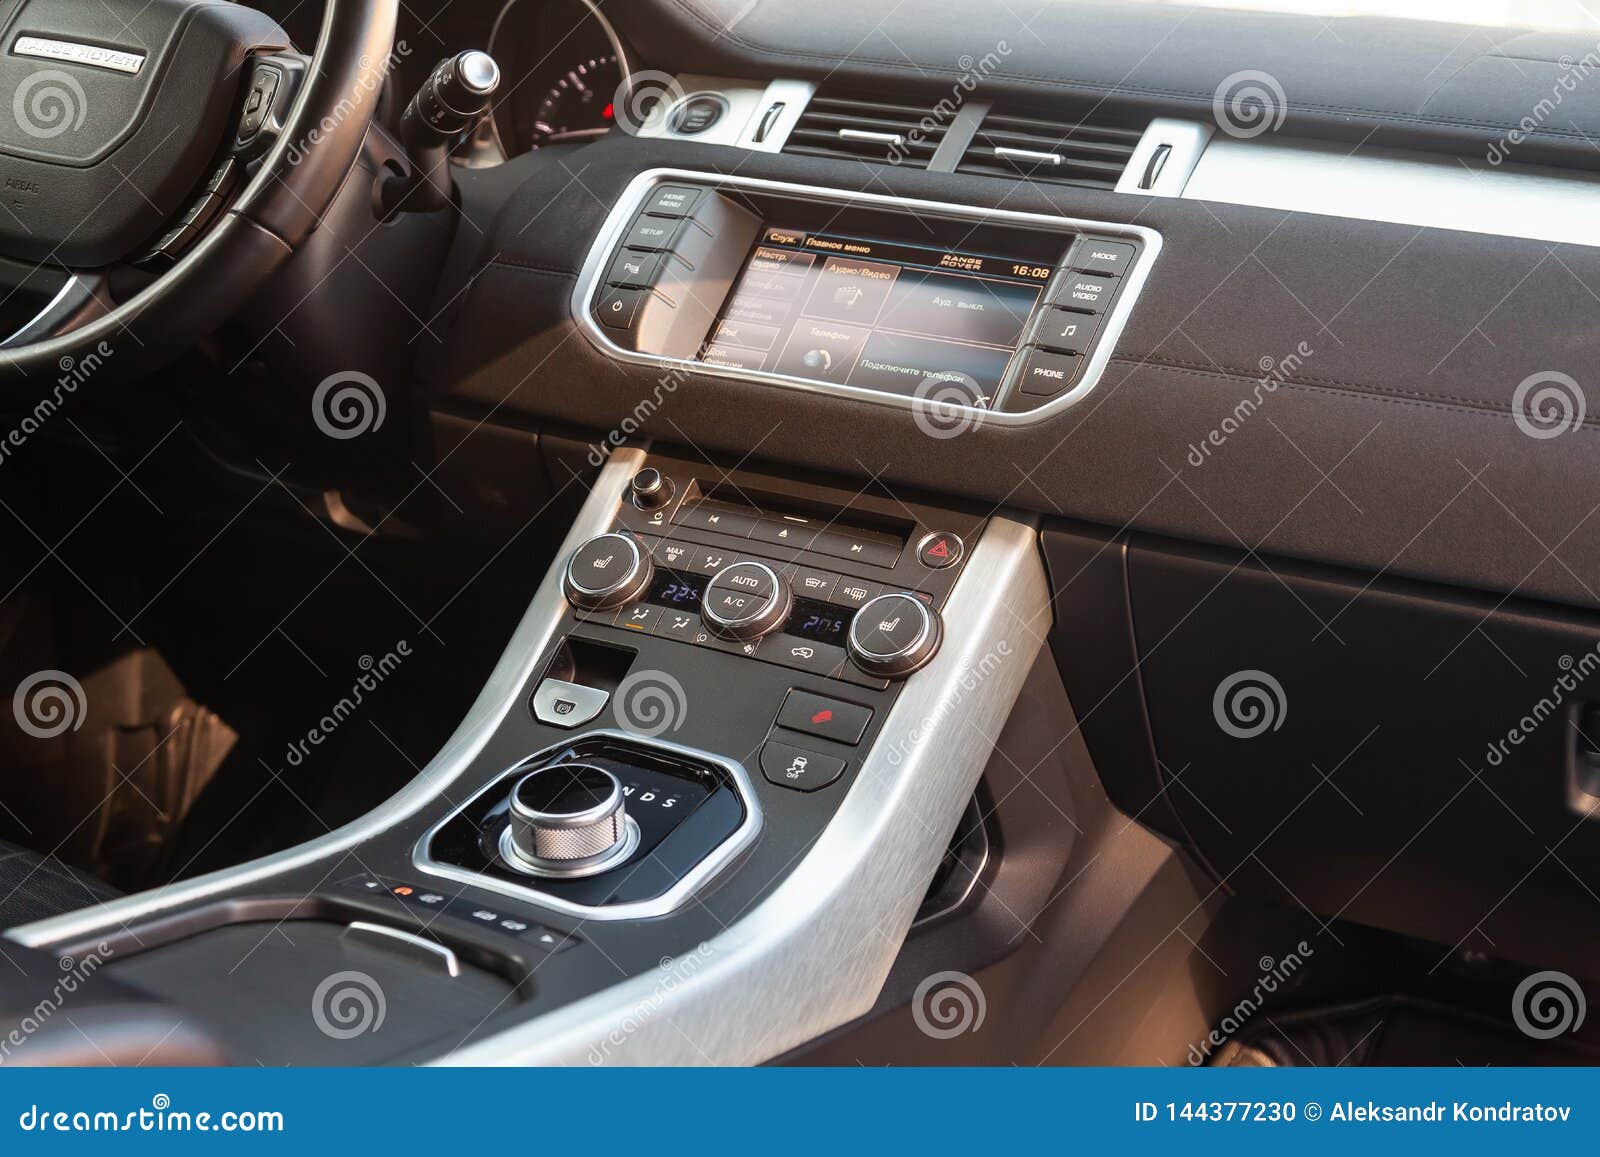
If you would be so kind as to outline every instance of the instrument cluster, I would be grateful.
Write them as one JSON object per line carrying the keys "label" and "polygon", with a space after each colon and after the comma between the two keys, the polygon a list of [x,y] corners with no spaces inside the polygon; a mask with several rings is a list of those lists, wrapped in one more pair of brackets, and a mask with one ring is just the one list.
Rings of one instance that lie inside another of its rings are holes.
{"label": "instrument cluster", "polygon": [[581,143],[607,133],[615,122],[615,99],[629,70],[626,51],[614,29],[591,0],[509,0],[498,16],[491,37],[490,50],[512,81],[496,109],[496,127],[506,156],[565,143]]}

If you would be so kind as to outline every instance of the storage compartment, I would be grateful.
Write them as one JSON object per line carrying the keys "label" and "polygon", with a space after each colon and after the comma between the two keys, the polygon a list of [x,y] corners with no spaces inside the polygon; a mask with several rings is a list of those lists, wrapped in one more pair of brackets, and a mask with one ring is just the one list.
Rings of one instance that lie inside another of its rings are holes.
{"label": "storage compartment", "polygon": [[[1587,701],[1600,701],[1600,620],[1580,612],[1411,583],[1133,538],[1125,548],[1094,535],[1049,534],[1047,540],[1058,596],[1056,649],[1101,773],[1123,810],[1191,845],[1228,888],[1437,941],[1443,946],[1589,973],[1600,937],[1600,827],[1587,817],[1577,728]],[[1094,719],[1100,709],[1128,732],[1130,695],[1139,695],[1149,720],[1148,760],[1137,736],[1109,737]],[[1117,571],[1126,579],[1119,607]]]}
{"label": "storage compartment", "polygon": [[[276,918],[246,918],[231,923],[227,905],[195,914],[195,924],[206,929],[172,940],[174,929],[158,926],[139,930],[150,947],[142,952],[132,943],[119,945],[97,974],[163,1002],[214,1040],[231,1065],[346,1065],[403,1062],[447,1052],[467,1041],[497,1011],[510,1007],[532,990],[532,980],[512,983],[513,961],[501,961],[467,944],[443,944],[426,930],[409,931],[361,920],[299,918],[295,914],[315,904],[289,908]],[[257,916],[272,911],[271,904],[239,909]]]}

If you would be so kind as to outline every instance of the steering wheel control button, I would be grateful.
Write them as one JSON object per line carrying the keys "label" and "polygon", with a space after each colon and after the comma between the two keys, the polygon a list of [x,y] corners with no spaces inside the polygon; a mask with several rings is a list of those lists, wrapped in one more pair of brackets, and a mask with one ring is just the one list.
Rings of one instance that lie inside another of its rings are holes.
{"label": "steering wheel control button", "polygon": [[273,66],[259,62],[255,67],[246,96],[237,136],[237,142],[242,145],[251,142],[261,131],[272,108],[282,74]]}
{"label": "steering wheel control button", "polygon": [[1134,262],[1137,252],[1136,246],[1128,243],[1082,236],[1071,251],[1067,263],[1073,269],[1082,272],[1114,277],[1124,275]]}
{"label": "steering wheel control button", "polygon": [[1047,307],[1039,314],[1030,339],[1040,347],[1059,352],[1084,353],[1089,350],[1102,321],[1102,315],[1086,313],[1057,307]]}
{"label": "steering wheel control button", "polygon": [[588,723],[599,715],[609,699],[609,692],[596,688],[552,678],[543,681],[536,690],[532,700],[532,712],[540,722],[553,726],[568,729]]}
{"label": "steering wheel control button", "polygon": [[640,596],[647,587],[653,574],[653,564],[632,536],[614,532],[593,537],[575,550],[568,562],[563,582],[565,595],[574,606],[591,611],[620,607]]}
{"label": "steering wheel control button", "polygon": [[931,569],[943,569],[954,565],[959,562],[964,553],[964,544],[959,536],[946,532],[933,532],[922,538],[918,548],[918,558],[922,565]]}
{"label": "steering wheel control button", "polygon": [[1054,284],[1047,299],[1050,304],[1082,310],[1088,312],[1100,312],[1106,309],[1115,290],[1117,280],[1115,276],[1069,272],[1060,276]]}
{"label": "steering wheel control button", "polygon": [[674,494],[674,486],[671,480],[656,469],[648,467],[637,472],[630,481],[630,495],[636,507],[646,510],[658,509],[670,502]]}
{"label": "steering wheel control button", "polygon": [[648,288],[654,285],[659,276],[665,258],[665,254],[640,251],[624,250],[618,254],[608,272],[606,279],[608,285],[629,288]]}
{"label": "steering wheel control button", "polygon": [[529,874],[566,878],[595,875],[624,861],[637,848],[640,837],[638,825],[625,813],[623,786],[613,773],[593,763],[573,762],[548,765],[523,775],[512,791],[509,803],[509,824],[500,838],[500,854],[509,866]]}
{"label": "steering wheel control button", "polygon": [[640,216],[631,227],[623,243],[625,248],[647,251],[658,252],[670,250],[684,226],[683,220],[649,216]]}
{"label": "steering wheel control button", "polygon": [[660,217],[685,217],[691,212],[703,191],[699,188],[681,185],[663,185],[657,187],[643,207],[643,212]]}
{"label": "steering wheel control button", "polygon": [[1075,384],[1082,372],[1085,361],[1083,355],[1036,349],[1029,351],[1021,373],[1017,379],[1020,391],[1026,395],[1040,397],[1055,397]]}
{"label": "steering wheel control button", "polygon": [[774,785],[805,792],[816,791],[837,781],[848,767],[845,761],[836,757],[812,751],[775,740],[768,740],[760,750],[759,761],[764,777]]}
{"label": "steering wheel control button", "polygon": [[870,674],[886,677],[905,676],[925,665],[937,651],[942,638],[942,624],[938,615],[912,593],[897,592],[879,596],[860,610],[852,621],[848,638],[848,649],[853,663]]}
{"label": "steering wheel control button", "polygon": [[790,689],[776,718],[776,726],[853,746],[859,744],[874,714],[871,709],[797,689]]}
{"label": "steering wheel control button", "polygon": [[697,95],[689,98],[678,105],[671,118],[671,130],[680,135],[697,135],[706,131],[720,120],[727,106],[721,97],[709,95]]}
{"label": "steering wheel control button", "polygon": [[731,640],[754,640],[778,627],[788,616],[792,601],[789,587],[767,564],[751,561],[743,561],[724,568],[711,579],[702,597],[702,617],[712,634]]}

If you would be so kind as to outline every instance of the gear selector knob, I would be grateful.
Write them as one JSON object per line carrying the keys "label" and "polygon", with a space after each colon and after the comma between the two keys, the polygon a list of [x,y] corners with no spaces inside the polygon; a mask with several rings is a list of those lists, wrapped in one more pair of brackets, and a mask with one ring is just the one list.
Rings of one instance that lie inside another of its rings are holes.
{"label": "gear selector knob", "polygon": [[612,772],[592,762],[555,763],[530,772],[518,781],[509,800],[509,824],[501,839],[500,853],[511,867],[533,874],[559,878],[594,875],[624,861],[638,845],[639,831],[635,822],[626,814],[622,784]]}

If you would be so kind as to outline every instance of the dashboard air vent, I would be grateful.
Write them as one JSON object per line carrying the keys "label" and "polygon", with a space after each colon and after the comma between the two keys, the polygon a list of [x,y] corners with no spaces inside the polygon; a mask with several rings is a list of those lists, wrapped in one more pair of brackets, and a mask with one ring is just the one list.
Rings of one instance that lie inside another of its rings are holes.
{"label": "dashboard air vent", "polygon": [[932,109],[871,100],[818,96],[812,99],[785,144],[783,153],[853,159],[925,169],[946,132],[945,118],[936,117]]}
{"label": "dashboard air vent", "polygon": [[1026,179],[1037,182],[1105,189],[1114,189],[1144,132],[1143,128],[1125,127],[1103,122],[1055,120],[991,113],[982,122],[977,133],[957,167],[957,172]]}

